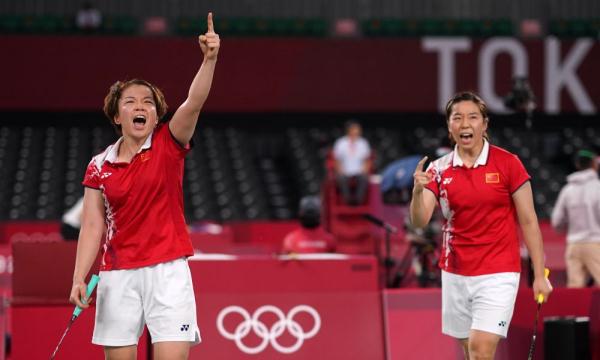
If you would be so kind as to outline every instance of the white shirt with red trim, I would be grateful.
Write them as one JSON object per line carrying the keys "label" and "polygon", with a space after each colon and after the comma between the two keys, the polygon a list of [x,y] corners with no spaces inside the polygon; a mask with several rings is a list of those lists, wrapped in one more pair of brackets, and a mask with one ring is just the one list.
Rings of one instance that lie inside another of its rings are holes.
{"label": "white shirt with red trim", "polygon": [[117,154],[122,138],[92,159],[87,168],[83,185],[101,191],[105,202],[105,212],[106,232],[100,270],[132,269],[169,261],[194,254],[184,217],[182,182],[183,176],[184,157],[190,151],[190,146],[182,147],[171,135],[168,124],[160,124],[147,139],[140,150],[132,159],[130,163],[117,163]]}
{"label": "white shirt with red trim", "polygon": [[461,275],[472,276],[502,272],[520,272],[520,260],[516,213],[512,194],[531,178],[517,156],[491,144],[484,140],[484,145],[481,153],[472,168],[467,168],[458,154],[457,149],[431,163],[427,171],[433,174],[433,180],[425,187],[434,193],[441,207],[444,218],[442,251],[438,265],[445,271]]}

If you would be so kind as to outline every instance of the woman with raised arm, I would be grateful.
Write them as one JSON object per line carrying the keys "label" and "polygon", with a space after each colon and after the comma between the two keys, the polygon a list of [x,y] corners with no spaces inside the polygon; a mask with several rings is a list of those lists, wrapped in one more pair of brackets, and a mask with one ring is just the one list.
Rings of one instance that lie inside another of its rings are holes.
{"label": "woman with raised arm", "polygon": [[442,251],[439,262],[442,272],[442,332],[460,340],[467,360],[493,359],[499,339],[506,337],[513,311],[518,288],[520,271],[520,258],[517,221],[521,228],[532,261],[535,278],[533,288],[535,299],[541,294],[546,301],[553,288],[545,277],[542,238],[534,208],[530,178],[517,156],[490,144],[487,137],[487,131],[489,120],[486,105],[480,97],[470,92],[461,92],[450,99],[446,107],[446,120],[450,138],[454,146],[454,151],[432,162],[425,172],[424,167],[426,157],[419,162],[414,174],[414,185],[410,211],[411,222],[416,227],[424,227],[429,221],[438,201],[444,216]]}
{"label": "woman with raised arm", "polygon": [[85,296],[86,286],[85,279],[97,255],[103,234],[104,238],[97,296],[96,319],[92,343],[104,346],[105,358],[110,359],[136,359],[138,340],[146,324],[152,338],[154,357],[158,359],[187,359],[191,345],[200,343],[200,335],[196,319],[196,307],[192,281],[187,259],[193,252],[184,217],[182,184],[184,156],[190,151],[192,138],[200,112],[209,94],[220,46],[219,36],[214,32],[212,13],[208,13],[208,31],[199,37],[199,46],[205,58],[191,84],[187,98],[168,121],[163,119],[168,107],[159,89],[145,80],[136,79],[114,83],[105,99],[104,112],[121,137],[89,163],[83,182],[85,188],[82,221],[70,300],[74,304],[83,308],[88,306]]}

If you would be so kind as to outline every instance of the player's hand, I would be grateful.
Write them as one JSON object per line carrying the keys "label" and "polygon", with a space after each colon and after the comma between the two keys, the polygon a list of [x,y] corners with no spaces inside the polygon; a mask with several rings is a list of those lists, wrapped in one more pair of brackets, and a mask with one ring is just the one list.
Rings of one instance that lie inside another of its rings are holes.
{"label": "player's hand", "polygon": [[548,278],[544,277],[536,277],[532,285],[534,296],[535,301],[538,302],[539,295],[543,296],[542,302],[547,302],[550,294],[553,290],[553,288]]}
{"label": "player's hand", "polygon": [[87,284],[82,281],[74,282],[72,288],[70,295],[69,301],[73,304],[83,309],[88,308],[91,299],[87,299],[86,296]]}
{"label": "player's hand", "polygon": [[199,35],[199,44],[205,59],[214,60],[216,59],[219,51],[220,46],[220,42],[219,35],[215,33],[214,29],[213,18],[212,12],[209,12],[207,19],[207,32],[203,35]]}
{"label": "player's hand", "polygon": [[414,183],[413,192],[421,193],[425,187],[432,179],[432,174],[425,171],[424,165],[428,158],[426,155],[425,157],[420,160],[417,165],[414,174],[413,173]]}

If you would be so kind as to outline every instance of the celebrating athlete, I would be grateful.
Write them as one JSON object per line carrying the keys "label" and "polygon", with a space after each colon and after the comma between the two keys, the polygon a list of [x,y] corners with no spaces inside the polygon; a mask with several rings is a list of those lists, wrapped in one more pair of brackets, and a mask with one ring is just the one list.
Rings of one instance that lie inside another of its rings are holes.
{"label": "celebrating athlete", "polygon": [[145,324],[150,331],[155,359],[183,359],[188,357],[190,345],[200,342],[200,335],[196,320],[196,307],[191,276],[186,257],[194,254],[184,218],[182,193],[183,161],[190,148],[198,117],[210,91],[220,45],[219,37],[214,31],[212,13],[208,13],[208,31],[199,37],[199,44],[204,57],[202,64],[192,82],[186,99],[168,122],[163,119],[168,107],[159,89],[145,80],[118,81],[110,89],[104,104],[104,112],[121,137],[89,163],[83,183],[85,187],[82,222],[70,301],[83,308],[88,306],[85,296],[85,279],[97,255],[103,232],[105,236],[103,245],[97,301],[95,326],[92,343],[104,346],[106,359],[136,359],[136,346]]}
{"label": "celebrating athlete", "polygon": [[546,301],[552,288],[544,275],[543,243],[534,207],[529,176],[517,156],[489,143],[486,132],[489,121],[486,105],[480,97],[470,92],[461,92],[450,99],[446,107],[446,120],[450,138],[454,145],[454,151],[432,162],[426,172],[423,168],[427,158],[422,159],[415,169],[413,195],[410,207],[410,217],[414,226],[423,228],[429,221],[438,200],[444,216],[442,253],[439,262],[442,272],[442,332],[461,341],[466,359],[493,359],[499,339],[506,337],[513,311],[518,288],[520,269],[520,257],[517,230],[517,218],[533,264],[534,275],[533,290],[536,299],[541,293]]}

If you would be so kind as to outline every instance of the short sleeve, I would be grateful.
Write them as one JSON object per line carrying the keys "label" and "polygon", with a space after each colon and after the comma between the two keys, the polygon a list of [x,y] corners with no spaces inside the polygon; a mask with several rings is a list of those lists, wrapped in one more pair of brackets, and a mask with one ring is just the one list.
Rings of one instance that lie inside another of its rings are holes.
{"label": "short sleeve", "polygon": [[432,180],[427,184],[425,188],[433,192],[437,199],[438,197],[439,199],[439,184],[438,180],[439,176],[438,171],[436,167],[434,167],[433,163],[430,163],[430,164],[427,169],[426,172],[432,175]]}
{"label": "short sleeve", "polygon": [[524,183],[530,180],[530,176],[527,172],[524,166],[520,160],[516,155],[512,155],[510,160],[508,164],[507,174],[509,191],[511,194],[518,190]]}
{"label": "short sleeve", "polygon": [[83,186],[95,189],[100,189],[100,171],[97,167],[93,158],[88,165],[82,182]]}
{"label": "short sleeve", "polygon": [[190,143],[184,146],[178,142],[171,132],[167,122],[160,125],[156,130],[156,135],[158,142],[160,142],[162,146],[164,146],[167,153],[178,158],[184,158],[191,149],[193,145],[192,139]]}

